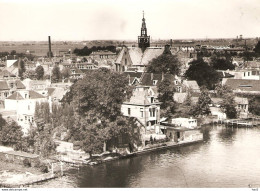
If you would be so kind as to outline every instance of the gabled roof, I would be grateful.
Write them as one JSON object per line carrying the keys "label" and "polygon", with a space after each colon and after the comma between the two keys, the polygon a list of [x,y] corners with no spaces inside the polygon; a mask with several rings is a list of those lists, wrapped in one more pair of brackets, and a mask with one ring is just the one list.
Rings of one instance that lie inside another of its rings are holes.
{"label": "gabled roof", "polygon": [[8,71],[9,70],[3,69],[5,70],[0,71],[0,78],[11,77],[17,77],[15,75]]}
{"label": "gabled roof", "polygon": [[183,82],[185,86],[186,84],[186,87],[192,90],[200,90],[200,88],[195,80],[184,80]]}
{"label": "gabled roof", "polygon": [[22,80],[16,80],[15,82],[17,90],[18,89],[26,89],[25,85],[20,81]]}
{"label": "gabled roof", "polygon": [[[147,86],[154,86],[156,85],[164,79],[162,78],[166,78],[171,80],[172,81],[176,78],[173,75],[169,74],[158,74],[148,73],[144,73],[142,78],[141,80],[141,84]],[[153,81],[156,80],[157,80],[157,84],[154,85]]]}
{"label": "gabled roof", "polygon": [[238,91],[259,91],[260,93],[260,80],[253,80],[237,79],[227,79],[225,83],[225,85],[230,86],[233,90]]}
{"label": "gabled roof", "polygon": [[44,96],[32,90],[29,90],[29,99],[35,99],[42,98],[46,98]]}
{"label": "gabled roof", "polygon": [[9,90],[10,89],[6,81],[0,81],[0,90]]}
{"label": "gabled roof", "polygon": [[141,78],[141,77],[143,73],[141,72],[124,72],[124,76],[125,75],[135,78],[136,77],[137,78]]}
{"label": "gabled roof", "polygon": [[13,94],[6,98],[6,99],[17,100],[23,100],[24,99],[19,92],[14,92]]}
{"label": "gabled roof", "polygon": [[52,94],[55,90],[55,88],[47,88],[48,94],[50,97]]}

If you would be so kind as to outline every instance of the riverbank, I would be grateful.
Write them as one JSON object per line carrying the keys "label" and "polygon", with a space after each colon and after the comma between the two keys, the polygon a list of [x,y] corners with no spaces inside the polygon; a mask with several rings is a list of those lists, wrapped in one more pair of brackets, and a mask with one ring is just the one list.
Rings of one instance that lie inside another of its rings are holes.
{"label": "riverbank", "polygon": [[12,163],[4,161],[1,161],[0,164],[0,187],[14,187],[20,183],[22,183],[25,178],[37,176],[42,174],[42,173],[39,169],[31,167],[26,167],[22,165]]}
{"label": "riverbank", "polygon": [[[173,142],[164,142],[164,143],[148,145],[140,150],[127,154],[123,155],[119,155],[112,157],[108,154],[107,153],[107,157],[99,157],[84,164],[88,165],[92,165],[91,166],[100,164],[104,163],[121,159],[124,159],[133,157],[151,152],[171,148],[178,147],[186,145],[198,143],[203,141],[203,136],[202,139],[196,140],[187,141]],[[113,154],[112,152],[111,154]]]}

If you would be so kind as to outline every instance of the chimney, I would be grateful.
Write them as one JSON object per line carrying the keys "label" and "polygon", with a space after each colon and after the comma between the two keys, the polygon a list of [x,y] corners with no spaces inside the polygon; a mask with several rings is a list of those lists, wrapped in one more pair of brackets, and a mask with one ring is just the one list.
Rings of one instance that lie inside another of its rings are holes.
{"label": "chimney", "polygon": [[172,48],[173,43],[172,39],[170,39],[170,45]]}
{"label": "chimney", "polygon": [[52,55],[51,54],[51,38],[52,37],[48,36],[49,46],[49,57],[50,59]]}
{"label": "chimney", "polygon": [[170,47],[170,45],[168,44],[166,44],[165,47],[163,54],[171,54]]}

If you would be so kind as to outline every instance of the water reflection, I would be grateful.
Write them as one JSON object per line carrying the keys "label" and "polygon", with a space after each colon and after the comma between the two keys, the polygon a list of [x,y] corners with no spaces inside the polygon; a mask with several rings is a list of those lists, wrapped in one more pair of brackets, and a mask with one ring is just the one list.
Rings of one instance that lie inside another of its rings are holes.
{"label": "water reflection", "polygon": [[120,160],[96,166],[83,168],[79,172],[75,170],[70,173],[71,178],[75,180],[75,184],[79,187],[248,187],[249,184],[260,184],[259,178],[260,176],[260,164],[258,161],[260,154],[258,151],[260,147],[260,128],[243,129],[241,128],[229,128],[218,126],[209,126],[202,129],[204,136],[204,141],[200,143],[164,150],[157,151],[129,159]]}

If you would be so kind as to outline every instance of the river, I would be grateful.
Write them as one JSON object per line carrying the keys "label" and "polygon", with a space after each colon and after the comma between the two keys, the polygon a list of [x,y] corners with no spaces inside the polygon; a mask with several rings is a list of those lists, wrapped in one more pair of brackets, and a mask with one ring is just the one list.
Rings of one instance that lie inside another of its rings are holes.
{"label": "river", "polygon": [[55,187],[173,187],[178,188],[182,187],[186,188],[205,187],[214,187],[218,188],[223,187],[227,188],[234,187],[247,187],[250,185],[253,187],[260,187],[260,128],[228,128],[214,125],[203,127],[204,141],[202,142],[170,149],[157,151],[132,158],[115,161],[95,166],[91,166],[85,167],[79,170],[70,170],[67,178],[68,182],[64,186],[64,180],[54,180],[37,187],[53,187],[50,185],[55,185]]}

